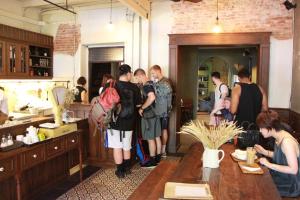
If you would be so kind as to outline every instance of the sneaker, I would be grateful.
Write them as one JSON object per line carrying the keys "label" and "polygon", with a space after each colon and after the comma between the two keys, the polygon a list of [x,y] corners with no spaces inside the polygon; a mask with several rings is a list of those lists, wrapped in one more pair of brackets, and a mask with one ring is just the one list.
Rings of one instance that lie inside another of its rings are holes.
{"label": "sneaker", "polygon": [[124,170],[125,175],[130,175],[132,172],[130,168],[128,168]]}
{"label": "sneaker", "polygon": [[123,171],[117,170],[116,169],[115,174],[119,179],[124,178],[125,178],[125,173]]}
{"label": "sneaker", "polygon": [[161,161],[161,156],[163,155],[159,154],[155,156],[155,160],[157,164]]}
{"label": "sneaker", "polygon": [[141,167],[150,168],[154,168],[158,165],[157,164],[154,159],[150,159],[148,162],[142,165],[141,166]]}
{"label": "sneaker", "polygon": [[163,153],[162,152],[161,157],[166,158],[167,157],[167,153],[165,153],[167,152]]}

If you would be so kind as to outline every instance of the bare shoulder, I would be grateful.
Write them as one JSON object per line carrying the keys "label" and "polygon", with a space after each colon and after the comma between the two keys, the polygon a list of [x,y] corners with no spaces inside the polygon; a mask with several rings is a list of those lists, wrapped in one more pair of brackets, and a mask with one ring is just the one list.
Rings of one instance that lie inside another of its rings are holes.
{"label": "bare shoulder", "polygon": [[232,93],[239,94],[241,91],[241,86],[238,84],[236,84],[232,89]]}

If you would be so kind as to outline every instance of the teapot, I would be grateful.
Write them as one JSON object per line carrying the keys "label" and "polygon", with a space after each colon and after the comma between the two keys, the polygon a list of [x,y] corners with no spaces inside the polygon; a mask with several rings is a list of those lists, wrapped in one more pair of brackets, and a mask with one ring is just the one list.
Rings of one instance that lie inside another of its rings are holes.
{"label": "teapot", "polygon": [[26,134],[26,138],[27,137],[31,138],[32,143],[40,142],[39,141],[39,139],[37,134],[39,129],[35,127],[31,126],[26,129],[28,132],[28,134]]}

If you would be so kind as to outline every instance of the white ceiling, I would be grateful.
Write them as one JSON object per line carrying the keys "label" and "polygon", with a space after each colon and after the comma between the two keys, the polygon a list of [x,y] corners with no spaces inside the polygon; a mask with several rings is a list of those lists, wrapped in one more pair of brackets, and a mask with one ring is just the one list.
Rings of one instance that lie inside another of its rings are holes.
{"label": "white ceiling", "polygon": [[[80,7],[84,6],[101,5],[106,5],[110,4],[110,0],[68,0],[68,7]],[[22,3],[22,7],[25,8],[34,8],[47,9],[56,8],[55,6],[48,3],[42,0],[17,0]],[[66,0],[48,0],[50,1],[61,6],[66,7]],[[116,3],[117,1],[118,0],[113,0],[113,3]]]}

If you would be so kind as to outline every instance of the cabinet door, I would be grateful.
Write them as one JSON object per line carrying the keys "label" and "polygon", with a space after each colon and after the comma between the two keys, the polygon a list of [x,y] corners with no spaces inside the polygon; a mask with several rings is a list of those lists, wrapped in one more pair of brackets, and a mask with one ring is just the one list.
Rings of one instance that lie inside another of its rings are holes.
{"label": "cabinet door", "polygon": [[7,43],[8,61],[8,67],[7,71],[9,75],[17,74],[17,56],[18,52],[17,48],[17,44],[13,43]]}
{"label": "cabinet door", "polygon": [[29,53],[28,46],[20,44],[14,43],[9,43],[7,44],[8,52],[8,75],[19,76],[25,76],[29,74],[28,71],[28,61]]}
{"label": "cabinet door", "polygon": [[28,74],[28,66],[29,50],[28,46],[24,45],[20,45],[20,62],[19,64],[20,68],[16,70],[20,73],[24,74],[24,75]]}
{"label": "cabinet door", "polygon": [[0,76],[3,75],[7,74],[6,73],[5,64],[5,43],[2,41],[0,41]]}

